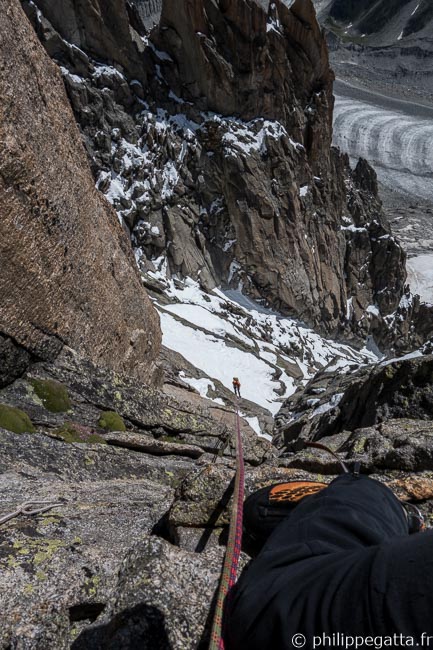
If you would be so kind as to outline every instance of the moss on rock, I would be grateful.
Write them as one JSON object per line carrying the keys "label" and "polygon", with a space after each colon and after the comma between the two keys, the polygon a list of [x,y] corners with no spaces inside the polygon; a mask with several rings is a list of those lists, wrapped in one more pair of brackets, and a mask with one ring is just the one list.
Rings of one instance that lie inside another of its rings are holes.
{"label": "moss on rock", "polygon": [[178,443],[183,441],[181,440],[175,436],[165,435],[163,436],[162,436],[157,440],[160,440],[161,442]]}
{"label": "moss on rock", "polygon": [[37,396],[41,399],[45,408],[51,412],[58,413],[68,411],[72,407],[67,388],[63,385],[52,380],[32,379],[31,383]]}
{"label": "moss on rock", "polygon": [[31,433],[35,432],[35,428],[32,423],[28,415],[22,410],[4,404],[0,404],[0,427],[15,433]]}
{"label": "moss on rock", "polygon": [[98,421],[98,425],[102,428],[107,431],[126,431],[126,427],[124,422],[121,416],[117,413],[113,411],[106,411],[101,413]]}
{"label": "moss on rock", "polygon": [[107,444],[105,439],[91,430],[81,425],[70,422],[65,422],[62,427],[59,428],[54,431],[54,435],[67,443]]}

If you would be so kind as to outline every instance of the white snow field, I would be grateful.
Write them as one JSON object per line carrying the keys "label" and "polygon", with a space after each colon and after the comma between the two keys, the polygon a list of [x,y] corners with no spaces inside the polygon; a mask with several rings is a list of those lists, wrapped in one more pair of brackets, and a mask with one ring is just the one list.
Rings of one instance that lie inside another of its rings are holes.
{"label": "white snow field", "polygon": [[[232,391],[232,376],[239,376],[242,386],[242,397],[265,408],[275,415],[285,399],[295,392],[297,385],[304,383],[323,367],[346,369],[351,365],[377,362],[378,358],[366,349],[359,351],[347,346],[325,339],[310,329],[289,318],[283,318],[260,306],[240,294],[240,300],[236,301],[237,292],[231,291],[229,297],[216,288],[210,295],[203,292],[195,281],[188,279],[182,284],[165,278],[164,262],[160,262],[161,271],[150,275],[165,283],[169,304],[154,303],[160,312],[163,337],[163,345],[181,354],[189,362],[205,374],[201,379],[189,378],[181,372],[181,378],[199,391],[203,397],[208,397],[209,386],[214,390],[213,380],[217,380]],[[258,421],[250,423],[259,431]]]}
{"label": "white snow field", "polygon": [[433,253],[410,258],[407,262],[408,279],[412,292],[420,295],[422,301],[429,304],[433,304]]}

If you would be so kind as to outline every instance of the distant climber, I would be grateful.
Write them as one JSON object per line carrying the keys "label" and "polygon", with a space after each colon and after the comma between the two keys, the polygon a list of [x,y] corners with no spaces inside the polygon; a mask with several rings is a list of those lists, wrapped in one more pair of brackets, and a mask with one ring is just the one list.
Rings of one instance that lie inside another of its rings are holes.
{"label": "distant climber", "polygon": [[233,389],[236,396],[241,397],[240,393],[240,389],[241,385],[239,379],[236,377],[234,377],[233,380]]}
{"label": "distant climber", "polygon": [[433,531],[410,535],[423,529],[423,518],[417,507],[402,503],[385,484],[362,475],[346,474],[337,478],[328,486],[295,486],[297,494],[308,494],[296,505],[284,506],[284,499],[293,492],[289,484],[263,488],[245,501],[244,524],[253,528],[262,548],[257,556],[244,571],[233,591],[226,623],[226,650],[277,650],[325,648],[360,648],[363,640],[375,638],[374,648],[427,645],[427,637],[433,641],[433,564],[432,559]]}

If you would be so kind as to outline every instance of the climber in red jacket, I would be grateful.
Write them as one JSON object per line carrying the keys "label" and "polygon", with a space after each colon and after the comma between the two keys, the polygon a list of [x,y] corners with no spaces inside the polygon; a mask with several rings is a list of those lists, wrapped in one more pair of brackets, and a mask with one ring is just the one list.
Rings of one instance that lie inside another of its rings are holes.
{"label": "climber in red jacket", "polygon": [[233,388],[234,392],[237,397],[241,397],[240,393],[240,389],[241,385],[239,379],[236,377],[234,377],[233,380]]}

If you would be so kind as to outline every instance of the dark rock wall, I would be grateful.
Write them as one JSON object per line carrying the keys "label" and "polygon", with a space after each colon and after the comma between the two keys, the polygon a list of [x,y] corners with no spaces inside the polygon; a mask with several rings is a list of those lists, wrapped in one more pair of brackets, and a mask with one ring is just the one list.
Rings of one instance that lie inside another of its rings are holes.
{"label": "dark rock wall", "polygon": [[221,2],[216,5],[213,1],[184,0],[180,3],[173,0],[164,0],[157,38],[163,49],[170,53],[175,63],[175,73],[170,81],[181,96],[199,103],[203,109],[215,111],[224,115],[237,115],[246,120],[260,117],[279,120],[291,131],[299,127],[298,103],[302,110],[311,99],[313,92],[323,92],[327,95],[329,116],[332,108],[332,85],[333,75],[329,67],[326,45],[317,22],[312,2],[297,2],[289,9],[285,3],[278,1],[268,8],[268,3],[238,1],[227,3]]}
{"label": "dark rock wall", "polygon": [[403,38],[412,35],[421,34],[428,37],[430,24],[433,19],[433,6],[430,0],[421,0],[415,3],[411,0],[363,0],[359,1],[333,0],[326,8],[322,16],[328,16],[338,23],[349,24],[358,32],[367,35],[385,31],[390,22],[400,13],[403,27],[401,34]]}
{"label": "dark rock wall", "polygon": [[428,0],[421,0],[417,11],[412,15],[408,21],[404,31],[403,36],[409,36],[417,33],[421,31],[425,33],[426,27],[428,30],[433,21],[433,4]]}
{"label": "dark rock wall", "polygon": [[429,355],[416,358],[404,358],[390,363],[354,369],[346,373],[325,370],[310,381],[305,388],[299,390],[285,402],[277,417],[274,442],[278,445],[288,444],[300,436],[305,439],[316,440],[329,436],[366,427],[378,426],[389,420],[407,419],[425,421],[431,421],[433,417],[433,357]]}
{"label": "dark rock wall", "polygon": [[335,0],[330,4],[329,15],[336,20],[351,23],[357,22],[360,31],[367,33],[371,33],[382,29],[394,14],[403,7],[412,1],[410,0],[384,0],[377,2],[377,0],[363,0],[359,1]]}
{"label": "dark rock wall", "polygon": [[[42,358],[54,358],[65,343],[102,365],[130,373],[143,379],[149,379],[153,371],[153,363],[160,347],[160,330],[157,315],[141,285],[128,240],[108,202],[96,191],[78,129],[67,98],[58,68],[52,63],[39,42],[18,1],[8,0],[0,16],[1,50],[0,89],[0,140],[2,152],[0,163],[0,331],[15,344]],[[3,353],[11,354],[10,345]]]}
{"label": "dark rock wall", "polygon": [[[347,297],[354,298],[354,324],[361,321],[366,306],[376,303],[386,315],[398,306],[405,278],[404,254],[393,239],[386,247],[381,239],[390,235],[377,196],[377,184],[373,172],[365,162],[361,163],[353,176],[336,152],[331,152],[333,99],[332,94],[333,74],[329,66],[327,49],[311,2],[277,3],[242,2],[222,3],[184,1],[181,11],[175,11],[174,3],[169,0],[163,4],[160,26],[155,40],[159,47],[169,53],[175,64],[163,67],[165,78],[180,96],[205,110],[212,110],[224,115],[238,115],[246,121],[258,116],[279,121],[302,147],[294,154],[280,142],[269,146],[265,156],[229,156],[213,147],[213,158],[200,170],[209,189],[215,187],[218,174],[220,178],[218,194],[224,196],[231,230],[236,238],[235,256],[248,278],[242,278],[244,288],[257,297],[265,297],[272,305],[331,331],[344,327]],[[299,196],[300,186],[311,188],[311,195],[303,200]],[[212,242],[217,234],[205,238]]]}

